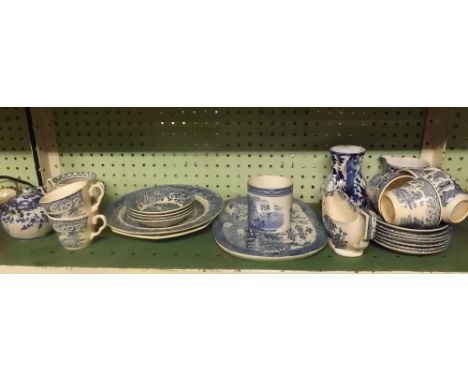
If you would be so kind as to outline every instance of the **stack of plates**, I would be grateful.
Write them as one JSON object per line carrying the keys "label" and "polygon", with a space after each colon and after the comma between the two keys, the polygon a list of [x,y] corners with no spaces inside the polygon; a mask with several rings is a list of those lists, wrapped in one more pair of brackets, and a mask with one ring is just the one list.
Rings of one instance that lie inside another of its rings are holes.
{"label": "stack of plates", "polygon": [[379,216],[377,223],[377,228],[373,241],[381,246],[396,252],[405,254],[422,255],[427,255],[439,253],[447,249],[450,243],[451,237],[451,225],[443,224],[436,228],[430,229],[415,229],[396,226],[383,221]]}
{"label": "stack of plates", "polygon": [[[153,240],[172,238],[186,235],[200,230],[208,226],[223,209],[223,201],[220,195],[204,188],[185,185],[176,186],[163,186],[148,188],[130,193],[122,197],[108,207],[105,211],[109,226],[113,232],[125,236]],[[178,202],[174,203],[174,195],[179,195]],[[182,194],[186,194],[187,198],[182,198]],[[168,221],[173,225],[167,227]],[[178,222],[170,221],[174,218]]]}

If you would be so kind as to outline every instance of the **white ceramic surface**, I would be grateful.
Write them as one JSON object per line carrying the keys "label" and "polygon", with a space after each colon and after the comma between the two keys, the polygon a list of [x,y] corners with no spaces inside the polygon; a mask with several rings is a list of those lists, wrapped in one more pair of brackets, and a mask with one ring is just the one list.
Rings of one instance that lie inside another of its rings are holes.
{"label": "white ceramic surface", "polygon": [[251,229],[259,230],[271,233],[281,233],[286,231],[290,228],[291,212],[293,197],[293,183],[291,179],[285,177],[268,175],[264,175],[249,179],[248,184],[248,222]]}

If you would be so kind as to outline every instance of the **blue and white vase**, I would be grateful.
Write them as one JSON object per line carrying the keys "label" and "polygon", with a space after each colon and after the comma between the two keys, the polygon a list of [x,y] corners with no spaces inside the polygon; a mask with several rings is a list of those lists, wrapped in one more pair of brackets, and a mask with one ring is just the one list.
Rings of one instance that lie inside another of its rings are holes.
{"label": "blue and white vase", "polygon": [[43,195],[41,189],[28,188],[24,189],[20,195],[11,199],[1,207],[1,222],[6,233],[13,238],[24,239],[31,239],[41,237],[46,235],[53,229],[43,207],[39,206],[39,201]]}
{"label": "blue and white vase", "polygon": [[360,170],[362,161],[366,151],[364,147],[351,145],[339,145],[331,148],[330,151],[332,162],[332,179],[335,183],[337,188],[345,192],[358,208],[364,206],[366,202],[366,182]]}

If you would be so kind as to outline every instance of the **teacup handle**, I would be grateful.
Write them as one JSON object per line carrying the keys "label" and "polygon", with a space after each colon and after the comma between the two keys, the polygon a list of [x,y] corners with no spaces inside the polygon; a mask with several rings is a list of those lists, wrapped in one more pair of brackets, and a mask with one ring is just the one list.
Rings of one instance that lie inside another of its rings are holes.
{"label": "teacup handle", "polygon": [[94,191],[96,189],[100,190],[99,191],[98,195],[95,202],[92,206],[93,209],[98,207],[100,204],[104,195],[105,191],[104,185],[102,182],[98,182],[94,184],[89,188],[89,196],[93,197],[95,196]]}
{"label": "teacup handle", "polygon": [[93,225],[97,225],[98,221],[101,220],[103,224],[98,229],[96,232],[92,232],[90,236],[90,238],[91,240],[97,236],[106,228],[107,224],[107,220],[105,216],[101,214],[97,215],[95,215],[92,220]]}
{"label": "teacup handle", "polygon": [[372,211],[365,211],[361,209],[358,209],[358,211],[365,219],[366,227],[366,231],[364,237],[364,241],[369,241],[374,238],[377,222],[377,215]]}

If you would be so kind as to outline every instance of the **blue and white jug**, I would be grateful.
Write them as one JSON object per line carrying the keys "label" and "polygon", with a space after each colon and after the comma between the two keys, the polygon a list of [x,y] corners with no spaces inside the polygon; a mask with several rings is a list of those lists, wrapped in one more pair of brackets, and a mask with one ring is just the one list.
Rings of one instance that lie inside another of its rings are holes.
{"label": "blue and white jug", "polygon": [[366,151],[364,147],[351,145],[339,145],[331,148],[330,151],[332,162],[332,179],[335,183],[337,188],[345,192],[358,208],[366,204],[366,182],[361,172],[361,164]]}

